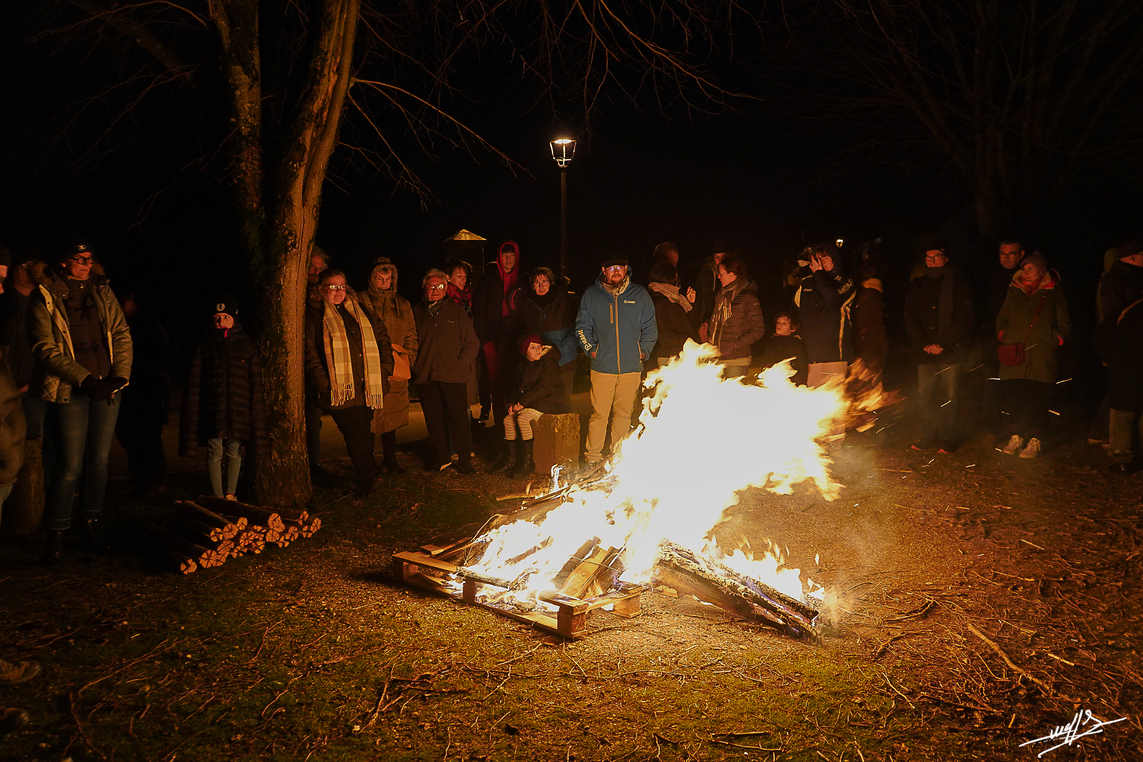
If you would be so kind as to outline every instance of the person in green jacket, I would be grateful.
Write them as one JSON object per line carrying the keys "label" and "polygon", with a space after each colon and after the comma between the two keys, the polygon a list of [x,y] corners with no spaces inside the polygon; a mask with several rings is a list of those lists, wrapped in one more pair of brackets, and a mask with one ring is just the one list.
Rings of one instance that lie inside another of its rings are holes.
{"label": "person in green jacket", "polygon": [[1000,372],[1000,399],[1010,437],[1002,452],[1024,458],[1036,458],[1042,450],[1041,439],[1047,427],[1048,407],[1058,368],[1058,351],[1071,330],[1066,300],[1059,286],[1060,278],[1056,271],[1049,268],[1043,256],[1036,252],[1025,257],[1013,278],[996,321],[996,329],[1003,353],[1019,355],[1005,346],[1023,345],[1023,361],[1007,365],[1002,353]]}

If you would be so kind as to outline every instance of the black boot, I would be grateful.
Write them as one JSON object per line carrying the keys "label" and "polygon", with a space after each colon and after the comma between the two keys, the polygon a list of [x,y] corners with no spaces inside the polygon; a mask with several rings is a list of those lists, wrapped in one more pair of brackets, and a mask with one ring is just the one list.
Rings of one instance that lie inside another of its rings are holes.
{"label": "black boot", "polygon": [[85,548],[90,551],[95,552],[105,552],[110,547],[100,519],[96,518],[81,518],[80,523],[81,537]]}
{"label": "black boot", "polygon": [[44,549],[40,559],[42,564],[55,564],[62,560],[64,530],[54,530],[50,529],[46,531],[46,540]]}
{"label": "black boot", "polygon": [[521,442],[522,455],[518,467],[510,473],[511,478],[519,479],[523,479],[532,474],[535,469],[535,465],[533,457],[534,439],[528,439]]}
{"label": "black boot", "polygon": [[389,431],[381,434],[381,439],[383,451],[382,467],[390,473],[403,474],[405,471],[396,460],[396,431]]}
{"label": "black boot", "polygon": [[517,440],[505,440],[503,443],[503,449],[501,457],[495,462],[490,470],[495,473],[509,474],[518,467],[520,462],[519,455],[519,444]]}

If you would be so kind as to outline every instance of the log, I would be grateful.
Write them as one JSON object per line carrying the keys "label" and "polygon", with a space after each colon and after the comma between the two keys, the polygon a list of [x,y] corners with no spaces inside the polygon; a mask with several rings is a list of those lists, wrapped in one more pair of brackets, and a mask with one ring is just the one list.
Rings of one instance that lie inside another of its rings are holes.
{"label": "log", "polygon": [[257,506],[238,501],[230,501],[212,496],[203,496],[198,499],[211,509],[222,515],[228,515],[243,516],[264,526],[276,532],[284,532],[285,526],[282,517],[276,512]]}
{"label": "log", "polygon": [[534,439],[534,460],[537,473],[545,476],[550,480],[551,468],[555,465],[565,464],[570,465],[577,463],[579,454],[580,438],[580,417],[576,414],[545,414],[533,423]]}
{"label": "log", "polygon": [[176,501],[175,506],[177,513],[197,521],[215,526],[219,528],[224,528],[231,524],[238,524],[243,529],[246,525],[246,520],[238,521],[225,517],[191,501]]}
{"label": "log", "polygon": [[175,515],[165,525],[179,535],[193,542],[209,547],[216,547],[217,543],[227,540],[238,532],[234,524],[226,528],[216,527],[202,523],[181,515]]}
{"label": "log", "polygon": [[598,593],[611,588],[614,580],[609,578],[606,585],[593,585],[601,574],[607,574],[610,578],[612,570],[609,563],[615,559],[618,554],[617,549],[599,546],[578,564],[563,582],[559,592],[570,597],[579,599],[595,597]]}
{"label": "log", "polygon": [[771,623],[779,623],[791,635],[798,637],[804,634],[817,637],[817,612],[812,606],[794,599],[759,581],[744,576],[714,561],[696,556],[688,550],[671,543],[663,543],[655,571],[659,579],[682,594],[692,594],[702,600],[738,614],[747,615],[748,610],[760,613]]}

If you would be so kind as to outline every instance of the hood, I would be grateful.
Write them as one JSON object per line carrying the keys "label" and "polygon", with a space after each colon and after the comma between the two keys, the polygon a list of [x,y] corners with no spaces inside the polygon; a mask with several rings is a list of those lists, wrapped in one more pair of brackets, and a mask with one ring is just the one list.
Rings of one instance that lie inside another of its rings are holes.
{"label": "hood", "polygon": [[1052,289],[1059,283],[1061,279],[1059,273],[1053,268],[1049,268],[1039,282],[1032,291],[1028,291],[1020,280],[1021,270],[1017,270],[1010,280],[1010,285],[1030,293],[1034,293],[1039,290]]}
{"label": "hood", "polygon": [[[510,240],[506,240],[500,246],[495,264],[496,264],[500,278],[504,284],[506,294],[519,280],[519,274],[522,268],[521,256],[518,244],[514,241]],[[510,273],[506,273],[503,264],[503,254],[510,251],[515,254],[516,260],[515,267]]]}

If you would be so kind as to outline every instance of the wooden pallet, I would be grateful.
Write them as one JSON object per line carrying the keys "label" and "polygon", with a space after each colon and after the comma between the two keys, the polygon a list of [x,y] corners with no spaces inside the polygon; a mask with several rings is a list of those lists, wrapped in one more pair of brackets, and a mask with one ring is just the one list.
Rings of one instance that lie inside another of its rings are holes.
{"label": "wooden pallet", "polygon": [[587,634],[586,625],[588,612],[610,605],[617,615],[628,618],[636,616],[640,613],[641,594],[647,590],[645,586],[620,583],[619,587],[591,599],[578,599],[556,591],[540,594],[540,600],[556,607],[556,612],[544,611],[525,612],[502,608],[480,602],[477,597],[483,587],[507,587],[490,580],[464,579],[460,594],[440,576],[461,571],[457,565],[434,556],[423,548],[421,552],[399,552],[392,556],[393,574],[402,582],[488,610],[499,615],[530,624],[537,629],[569,639],[580,638]]}

